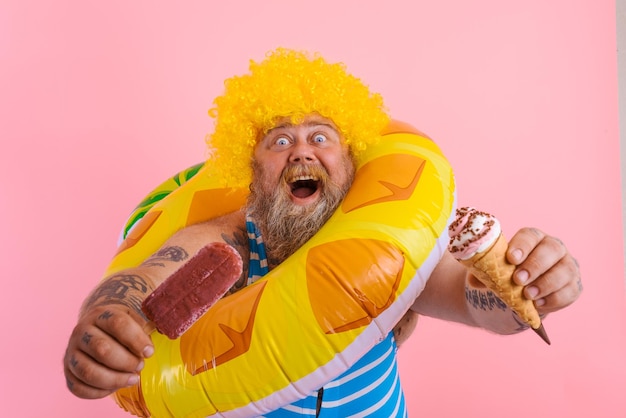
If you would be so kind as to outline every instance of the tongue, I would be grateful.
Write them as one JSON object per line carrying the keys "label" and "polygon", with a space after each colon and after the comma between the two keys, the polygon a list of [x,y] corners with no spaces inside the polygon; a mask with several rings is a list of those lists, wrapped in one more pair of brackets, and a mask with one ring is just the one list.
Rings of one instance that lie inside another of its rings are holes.
{"label": "tongue", "polygon": [[301,198],[305,198],[310,196],[315,192],[315,188],[305,187],[297,187],[292,190],[292,194],[296,197]]}

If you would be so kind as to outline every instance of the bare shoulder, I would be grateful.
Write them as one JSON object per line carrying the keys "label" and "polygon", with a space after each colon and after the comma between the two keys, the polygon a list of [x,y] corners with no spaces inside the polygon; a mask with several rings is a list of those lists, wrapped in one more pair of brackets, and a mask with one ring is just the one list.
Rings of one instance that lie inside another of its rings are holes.
{"label": "bare shoulder", "polygon": [[239,210],[227,214],[210,220],[205,222],[208,226],[216,226],[220,228],[245,228],[245,215],[243,211]]}
{"label": "bare shoulder", "polygon": [[188,243],[190,240],[205,243],[219,241],[227,243],[237,249],[244,260],[248,255],[248,239],[245,224],[245,214],[241,211],[237,211],[197,224],[188,226],[175,234]]}
{"label": "bare shoulder", "polygon": [[200,223],[187,226],[175,232],[165,245],[181,245],[188,248],[193,252],[198,249],[211,242],[224,242],[236,247],[240,245],[247,245],[245,230],[245,217],[242,213],[238,211]]}

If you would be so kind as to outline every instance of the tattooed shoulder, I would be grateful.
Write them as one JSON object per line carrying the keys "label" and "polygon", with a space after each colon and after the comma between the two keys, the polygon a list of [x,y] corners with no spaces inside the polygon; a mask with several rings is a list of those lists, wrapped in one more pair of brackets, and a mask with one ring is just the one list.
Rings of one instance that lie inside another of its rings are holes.
{"label": "tattooed shoulder", "polygon": [[237,247],[238,246],[246,246],[247,248],[248,242],[248,238],[246,229],[242,226],[233,229],[230,233],[222,232],[221,236],[227,244]]}
{"label": "tattooed shoulder", "polygon": [[239,227],[233,230],[230,234],[226,233],[222,233],[221,236],[225,243],[227,243],[238,251],[245,265],[247,265],[247,260],[249,256],[248,235],[245,227]]}

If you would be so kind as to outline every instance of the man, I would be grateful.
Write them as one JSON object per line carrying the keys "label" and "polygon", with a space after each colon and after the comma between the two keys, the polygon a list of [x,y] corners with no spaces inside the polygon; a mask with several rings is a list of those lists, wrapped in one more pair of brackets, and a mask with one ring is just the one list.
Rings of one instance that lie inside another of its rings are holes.
{"label": "man", "polygon": [[[342,66],[292,51],[278,50],[260,64],[251,63],[251,74],[227,80],[225,94],[217,99],[211,113],[217,121],[210,143],[215,153],[212,160],[213,176],[223,176],[224,185],[239,186],[249,183],[251,192],[245,209],[204,223],[190,226],[174,234],[157,253],[140,266],[106,278],[85,302],[79,320],[69,341],[64,364],[68,387],[77,396],[85,398],[103,397],[120,388],[137,383],[143,360],[155,351],[143,327],[146,321],[138,307],[142,300],[189,257],[208,242],[221,241],[234,246],[244,258],[244,274],[233,288],[233,292],[253,282],[283,261],[316,233],[334,212],[350,187],[359,153],[376,140],[387,120],[380,96],[373,94],[357,79],[346,73]],[[397,378],[396,341],[391,334],[376,346],[343,375],[301,400],[264,416],[270,417],[326,414],[345,416],[369,410],[376,416],[406,416],[404,397]],[[575,301],[581,292],[580,275],[576,262],[560,241],[536,229],[524,228],[510,239],[508,260],[517,266],[513,280],[525,286],[525,296],[534,301],[541,315],[559,310]],[[508,309],[482,310],[465,297],[470,292],[489,293],[447,252],[432,274],[410,311],[506,334],[522,331],[514,314]],[[118,289],[129,282],[140,283],[121,294]],[[411,331],[413,317],[410,313],[403,322]]]}

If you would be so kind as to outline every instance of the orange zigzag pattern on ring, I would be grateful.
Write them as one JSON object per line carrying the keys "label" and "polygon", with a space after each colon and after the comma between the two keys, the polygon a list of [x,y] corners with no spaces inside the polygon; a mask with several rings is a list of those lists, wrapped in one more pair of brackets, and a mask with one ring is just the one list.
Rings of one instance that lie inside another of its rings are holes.
{"label": "orange zigzag pattern on ring", "polygon": [[[190,373],[194,375],[204,372],[244,354],[249,350],[258,306],[267,282],[261,281],[254,285],[245,288],[237,292],[239,298],[231,298],[227,297],[221,300],[206,312],[202,322],[198,322],[180,337],[180,351],[183,362]],[[215,327],[209,328],[200,325],[207,324],[219,324],[219,329]],[[249,307],[249,312],[245,314],[241,311]],[[232,315],[236,310],[239,315]]]}
{"label": "orange zigzag pattern on ring", "polygon": [[[359,169],[359,176],[355,180],[350,192],[346,197],[342,205],[342,210],[346,213],[370,205],[398,200],[406,200],[412,195],[419,181],[426,162],[421,158],[412,155],[390,154],[378,158],[366,164]],[[361,193],[353,193],[354,189],[361,190]],[[368,183],[370,187],[365,187]]]}
{"label": "orange zigzag pattern on ring", "polygon": [[395,301],[404,264],[403,254],[390,243],[372,239],[345,239],[326,243],[311,249],[307,256],[306,279],[311,306],[318,324],[326,334],[337,333],[359,328],[368,324]]}
{"label": "orange zigzag pattern on ring", "polygon": [[[328,334],[352,330],[367,325],[394,302],[404,264],[404,258],[402,252],[390,243],[373,239],[349,239],[329,242],[313,248],[307,253],[307,284],[311,306],[319,326]],[[415,191],[425,165],[425,160],[413,155],[389,154],[378,158],[362,166],[350,192],[343,201],[342,210],[346,213],[369,206],[382,203],[409,199]],[[350,260],[358,260],[352,264]],[[360,193],[353,192],[360,189]],[[371,185],[366,187],[360,184]]]}

